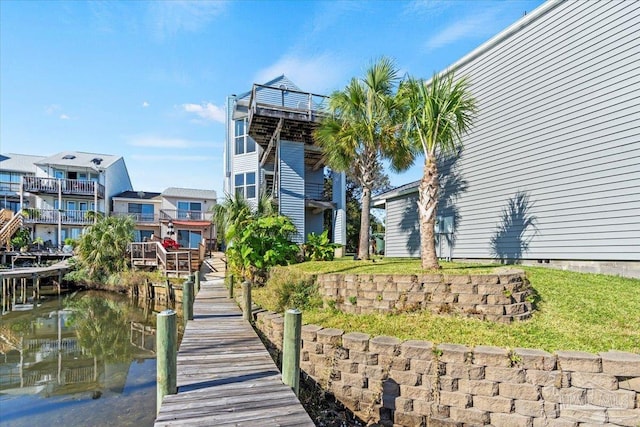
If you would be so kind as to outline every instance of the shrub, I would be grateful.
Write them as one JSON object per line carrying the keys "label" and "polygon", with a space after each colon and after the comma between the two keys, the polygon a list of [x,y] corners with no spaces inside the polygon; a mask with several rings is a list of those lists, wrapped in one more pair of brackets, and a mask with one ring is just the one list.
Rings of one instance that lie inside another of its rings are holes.
{"label": "shrub", "polygon": [[280,269],[272,269],[267,284],[267,288],[271,290],[276,299],[274,308],[278,313],[290,308],[307,309],[322,307],[322,300],[318,291],[317,285],[313,276],[307,275],[293,270],[278,268]]}
{"label": "shrub", "polygon": [[318,235],[313,232],[308,234],[306,243],[304,246],[305,257],[313,261],[330,261],[334,259],[335,249],[338,245],[330,242],[327,229]]}

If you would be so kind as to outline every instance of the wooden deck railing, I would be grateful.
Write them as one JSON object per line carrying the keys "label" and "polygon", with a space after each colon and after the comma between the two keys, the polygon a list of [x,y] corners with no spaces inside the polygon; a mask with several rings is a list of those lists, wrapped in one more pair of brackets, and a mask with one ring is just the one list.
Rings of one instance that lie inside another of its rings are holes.
{"label": "wooden deck railing", "polygon": [[192,270],[191,263],[191,251],[187,250],[183,251],[167,251],[160,242],[134,242],[130,244],[131,260],[132,265],[137,266],[154,266],[163,270],[165,273],[179,275],[191,274]]}
{"label": "wooden deck railing", "polygon": [[[47,209],[29,208],[25,210],[25,223],[53,224],[57,224],[59,219],[63,225],[89,225],[94,223],[94,211],[80,210],[67,210]],[[98,214],[104,216],[104,213],[98,211]]]}
{"label": "wooden deck railing", "polygon": [[[0,230],[0,247],[5,246],[9,251],[10,247],[10,243],[11,239],[16,231],[23,225],[23,216],[20,212],[13,214],[13,212],[6,209],[2,209],[2,215],[1,213],[4,224]],[[12,218],[7,219],[10,214]]]}
{"label": "wooden deck railing", "polygon": [[68,179],[46,178],[41,177],[25,176],[23,179],[23,190],[27,192],[34,193],[58,194],[60,192],[66,195],[74,195],[95,196],[97,190],[97,196],[103,200],[105,193],[104,186],[96,182],[87,180]]}
{"label": "wooden deck railing", "polygon": [[206,211],[187,210],[165,209],[160,210],[160,220],[169,220],[192,221],[210,221],[213,217],[213,213]]}

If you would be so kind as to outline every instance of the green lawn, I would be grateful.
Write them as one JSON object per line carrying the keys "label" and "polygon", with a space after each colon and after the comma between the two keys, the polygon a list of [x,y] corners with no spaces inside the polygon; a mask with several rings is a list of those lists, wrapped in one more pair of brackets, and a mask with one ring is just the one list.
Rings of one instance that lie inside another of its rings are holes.
{"label": "green lawn", "polygon": [[[579,350],[597,352],[613,349],[640,353],[640,280],[603,275],[571,272],[539,267],[518,266],[526,271],[532,285],[541,298],[538,309],[530,320],[511,324],[502,324],[459,317],[421,312],[391,315],[350,315],[326,309],[306,309],[303,313],[303,323],[368,333],[373,336],[388,335],[404,339],[421,339],[439,343],[457,343],[469,345],[492,345],[509,348],[523,347],[544,349],[548,351],[563,350]],[[339,272],[343,273],[418,274],[422,272],[418,260],[397,260],[355,261],[342,259],[334,262],[308,262],[288,267],[309,273],[322,273]],[[491,272],[496,266],[443,263],[443,273],[469,273],[474,274]],[[268,285],[254,291],[253,300],[262,307],[273,309],[275,300],[272,288]]]}

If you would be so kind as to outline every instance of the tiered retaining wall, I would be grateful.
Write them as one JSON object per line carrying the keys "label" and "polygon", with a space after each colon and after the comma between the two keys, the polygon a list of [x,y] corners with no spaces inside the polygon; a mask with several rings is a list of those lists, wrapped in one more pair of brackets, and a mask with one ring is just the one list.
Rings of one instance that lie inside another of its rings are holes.
{"label": "tiered retaining wall", "polygon": [[[461,426],[490,424],[494,426],[556,426],[585,427],[595,425],[640,426],[640,355],[614,351],[596,354],[574,351],[559,351],[554,354],[534,349],[516,349],[511,352],[499,347],[478,346],[474,348],[451,344],[434,345],[426,341],[401,341],[395,337],[380,336],[373,338],[363,333],[345,333],[341,330],[305,324],[302,330],[301,368],[351,410],[366,421],[388,426]],[[257,313],[257,326],[276,348],[281,349],[284,325],[283,316],[269,312]]]}
{"label": "tiered retaining wall", "polygon": [[439,274],[411,275],[329,274],[317,276],[318,289],[325,302],[346,313],[386,313],[427,309],[435,313],[457,313],[465,316],[507,323],[516,320],[525,320],[531,317],[533,292],[523,270],[510,270],[501,273],[476,275],[449,275]]}

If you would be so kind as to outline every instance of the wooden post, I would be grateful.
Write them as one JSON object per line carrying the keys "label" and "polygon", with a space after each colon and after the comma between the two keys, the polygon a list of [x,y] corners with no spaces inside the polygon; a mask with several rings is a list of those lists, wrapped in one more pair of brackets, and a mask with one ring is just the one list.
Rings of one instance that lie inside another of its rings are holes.
{"label": "wooden post", "polygon": [[229,277],[229,298],[232,299],[234,298],[234,292],[235,278],[233,274],[230,274]]}
{"label": "wooden post", "polygon": [[300,363],[301,343],[301,323],[302,313],[297,309],[290,309],[285,312],[283,347],[282,358],[283,356],[282,373],[283,383],[290,386],[298,397],[299,392]]}
{"label": "wooden post", "polygon": [[196,272],[194,276],[195,278],[195,288],[194,297],[199,292],[200,288],[200,276],[199,272]]}
{"label": "wooden post", "polygon": [[243,301],[243,319],[248,321],[251,323],[253,322],[252,315],[252,309],[251,288],[251,284],[249,281],[245,281],[242,283]]}
{"label": "wooden post", "polygon": [[191,275],[188,280],[183,283],[182,299],[183,313],[183,317],[185,328],[188,321],[193,319],[193,284],[194,286]]}
{"label": "wooden post", "polygon": [[172,310],[165,310],[157,314],[157,412],[159,412],[164,396],[177,393],[177,332],[176,313]]}

